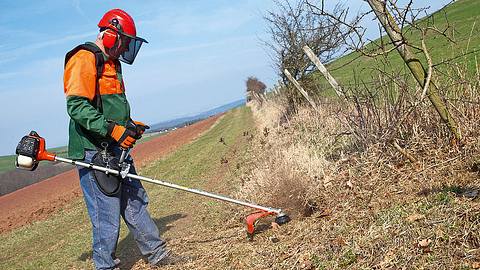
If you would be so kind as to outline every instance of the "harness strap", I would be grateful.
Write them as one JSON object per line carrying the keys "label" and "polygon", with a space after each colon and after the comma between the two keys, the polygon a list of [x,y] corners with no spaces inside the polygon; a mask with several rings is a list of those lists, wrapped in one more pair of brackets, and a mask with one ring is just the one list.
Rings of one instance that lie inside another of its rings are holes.
{"label": "harness strap", "polygon": [[[91,52],[95,55],[96,75],[96,83],[95,96],[92,102],[92,104],[99,112],[103,112],[101,96],[99,90],[99,79],[102,77],[104,69],[105,61],[103,52],[96,46],[90,43],[85,43],[79,45],[67,53],[65,57],[64,68],[70,59],[74,55],[80,50],[86,50]],[[122,73],[120,62],[117,60],[115,60],[115,64],[116,72],[120,74]]]}

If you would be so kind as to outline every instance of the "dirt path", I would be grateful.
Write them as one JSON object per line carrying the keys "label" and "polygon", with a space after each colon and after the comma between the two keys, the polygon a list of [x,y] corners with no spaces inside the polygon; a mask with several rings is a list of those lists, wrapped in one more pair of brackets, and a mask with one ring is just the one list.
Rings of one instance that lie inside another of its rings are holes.
{"label": "dirt path", "polygon": [[[54,212],[82,194],[79,185],[78,175],[76,170],[71,170],[0,197],[0,233],[4,233],[35,221],[44,219]],[[215,116],[186,127],[171,132],[167,134],[150,140],[136,146],[132,154],[138,168],[171,152],[180,146],[191,141],[210,128],[217,120],[221,116]]]}

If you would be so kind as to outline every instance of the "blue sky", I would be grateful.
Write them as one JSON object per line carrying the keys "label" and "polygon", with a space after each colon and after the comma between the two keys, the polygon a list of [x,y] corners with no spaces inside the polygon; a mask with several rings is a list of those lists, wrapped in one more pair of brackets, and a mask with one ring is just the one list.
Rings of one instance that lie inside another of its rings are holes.
{"label": "blue sky", "polygon": [[[0,109],[3,119],[1,127],[0,155],[13,154],[18,140],[31,130],[35,130],[46,139],[49,147],[66,145],[68,138],[68,118],[63,91],[63,63],[65,53],[80,43],[94,40],[98,31],[97,22],[108,9],[122,8],[132,15],[136,22],[138,35],[148,40],[149,44],[144,44],[132,66],[124,64],[123,69],[128,98],[132,108],[132,118],[152,124],[178,117],[195,114],[244,97],[245,79],[253,74],[270,87],[277,79],[267,52],[261,44],[259,39],[267,39],[265,32],[265,23],[262,17],[268,9],[273,9],[274,3],[270,0],[254,0],[232,1],[221,0],[203,1],[148,1],[88,1],[76,0],[12,1],[0,0],[0,95],[2,102]],[[423,1],[416,1],[419,6],[431,5],[434,11],[450,1]],[[352,11],[366,8],[366,4],[359,0],[347,1]],[[376,25],[370,21],[366,24]],[[330,4],[337,1],[326,1]]]}

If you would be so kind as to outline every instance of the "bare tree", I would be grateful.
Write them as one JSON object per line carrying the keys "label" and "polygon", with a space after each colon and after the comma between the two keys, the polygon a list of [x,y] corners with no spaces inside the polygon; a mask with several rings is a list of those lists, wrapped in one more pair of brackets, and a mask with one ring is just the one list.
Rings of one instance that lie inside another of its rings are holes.
{"label": "bare tree", "polygon": [[[267,31],[271,40],[264,40],[263,43],[269,50],[275,67],[279,76],[288,87],[285,93],[288,101],[287,114],[294,113],[298,104],[302,104],[306,101],[299,92],[290,84],[284,72],[287,68],[296,81],[302,78],[305,84],[307,79],[305,75],[314,70],[315,66],[304,52],[302,47],[306,46],[310,47],[318,58],[324,63],[328,62],[341,53],[346,35],[345,30],[350,31],[350,29],[339,27],[339,22],[314,14],[308,4],[307,0],[275,0],[276,5],[276,9],[268,12],[264,17],[267,22]],[[336,11],[341,12],[342,8],[338,5],[334,11],[335,15],[343,16]]]}
{"label": "bare tree", "polygon": [[266,85],[255,77],[251,76],[247,78],[246,82],[247,102],[248,102],[255,99],[261,101],[260,97],[264,95],[265,93]]}
{"label": "bare tree", "polygon": [[[345,39],[348,49],[359,52],[363,55],[371,57],[382,55],[386,55],[396,50],[400,55],[423,91],[418,99],[405,114],[396,124],[394,128],[386,131],[393,136],[397,129],[418,104],[423,101],[424,97],[428,97],[441,119],[446,124],[457,143],[463,140],[457,123],[449,111],[443,97],[440,95],[438,87],[433,78],[433,63],[425,43],[425,37],[430,31],[434,34],[440,35],[450,40],[447,34],[449,26],[440,30],[433,25],[429,25],[429,20],[419,20],[419,16],[425,13],[425,9],[412,9],[413,0],[410,0],[403,8],[397,5],[398,0],[363,0],[371,6],[371,11],[356,16],[348,22],[347,19],[348,8],[340,12],[337,9],[331,12],[325,10],[324,0],[317,1],[313,0],[306,0],[308,5],[313,13],[320,17],[327,18],[338,23],[339,27],[350,30],[343,30],[349,33]],[[365,38],[365,28],[360,26],[359,21],[373,11],[381,26],[380,31],[381,38],[377,41],[372,41]],[[421,45],[416,45],[407,38],[406,32],[416,30],[421,33],[420,38]],[[413,52],[420,52],[426,60],[426,63],[422,63],[421,58]],[[383,36],[386,33],[389,39],[385,40]],[[339,12],[342,16],[338,16]]]}
{"label": "bare tree", "polygon": [[[296,1],[292,4],[290,0],[275,0],[277,9],[273,11],[269,11],[264,18],[268,22],[267,31],[272,39],[262,41],[267,47],[271,49],[271,56],[278,73],[283,79],[285,84],[288,80],[283,73],[285,69],[289,70],[294,78],[298,79],[314,69],[314,65],[304,53],[302,47],[308,45],[323,62],[329,62],[342,49],[345,34],[342,28],[338,27],[339,23],[314,14],[305,0]],[[334,12],[342,10],[339,5]],[[335,15],[342,16],[339,14],[335,13]]]}

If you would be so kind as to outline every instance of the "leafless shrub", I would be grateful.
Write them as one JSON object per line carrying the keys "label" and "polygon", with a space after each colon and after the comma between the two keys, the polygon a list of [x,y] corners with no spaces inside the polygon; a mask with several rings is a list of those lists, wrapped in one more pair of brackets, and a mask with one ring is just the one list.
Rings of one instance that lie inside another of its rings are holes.
{"label": "leafless shrub", "polygon": [[257,100],[262,101],[262,98],[265,93],[266,85],[261,81],[256,78],[256,77],[251,76],[247,78],[246,83],[247,102],[249,102],[253,100],[253,99]]}
{"label": "leafless shrub", "polygon": [[[314,70],[314,65],[304,53],[302,47],[308,45],[323,61],[327,62],[337,55],[342,48],[345,34],[343,28],[338,28],[338,23],[315,15],[308,6],[305,0],[296,1],[286,0],[276,0],[276,10],[269,11],[264,18],[267,22],[267,31],[270,36],[271,40],[264,40],[263,43],[269,49],[275,68],[285,84],[288,84],[288,80],[283,72],[287,68],[294,78],[298,79]],[[287,87],[284,92],[288,99],[289,105],[289,112],[295,112],[297,105],[301,105],[304,101],[299,93],[293,88]],[[341,10],[340,6],[334,10],[335,15],[337,10]]]}
{"label": "leafless shrub", "polygon": [[[307,1],[302,0],[292,4],[289,0],[277,0],[276,3],[278,10],[271,11],[264,17],[268,24],[267,30],[273,40],[270,42],[264,41],[265,45],[272,50],[272,57],[281,77],[283,77],[283,70],[288,69],[296,79],[301,77],[314,69],[314,65],[303,52],[302,47],[306,45],[312,48],[323,61],[328,62],[340,51],[343,44],[345,33],[338,28],[337,23],[316,15],[308,8]],[[342,9],[338,4],[333,13],[339,16],[336,11]],[[284,82],[288,81],[285,78]]]}
{"label": "leafless shrub", "polygon": [[[426,35],[436,35],[446,39],[451,43],[452,39],[449,35],[450,25],[448,21],[443,27],[436,27],[434,16],[428,16],[420,20],[419,16],[426,13],[426,8],[415,9],[411,7],[414,1],[410,0],[404,7],[398,6],[398,1],[378,0],[366,0],[380,25],[380,40],[369,40],[364,37],[365,29],[357,23],[369,13],[367,12],[356,16],[351,22],[347,22],[346,15],[338,16],[332,12],[326,11],[324,1],[306,1],[313,13],[336,22],[343,28],[349,29],[345,43],[348,48],[370,58],[380,56],[386,57],[391,51],[397,51],[422,90],[416,98],[416,102],[411,103],[398,123],[401,124],[416,108],[426,96],[430,100],[437,113],[448,128],[456,143],[461,143],[462,135],[457,122],[440,94],[433,72],[434,65],[425,41]],[[391,140],[397,131],[399,125],[386,131]],[[419,43],[410,38],[414,33],[420,37]],[[389,37],[386,41],[383,37],[384,32]],[[342,14],[347,14],[349,9],[344,9]],[[387,70],[380,70],[381,75]],[[421,58],[415,53],[421,53]],[[422,61],[422,57],[427,60]]]}
{"label": "leafless shrub", "polygon": [[[418,164],[411,164],[382,138],[384,129],[395,123],[414,100],[414,93],[398,90],[403,87],[409,87],[407,81],[398,76],[395,81],[384,79],[382,83],[369,87],[371,94],[359,89],[358,106],[353,102],[347,105],[333,102],[320,103],[319,112],[303,107],[284,125],[279,125],[282,110],[272,100],[254,109],[258,131],[268,126],[270,131],[267,137],[256,136],[253,145],[256,161],[250,172],[244,176],[244,185],[237,195],[253,200],[287,209],[297,218],[276,235],[285,236],[275,248],[294,255],[282,261],[285,265],[296,265],[300,262],[310,263],[315,262],[327,269],[364,268],[382,269],[391,267],[408,268],[422,267],[451,269],[459,265],[478,260],[480,253],[471,251],[478,249],[478,209],[475,202],[463,197],[478,194],[478,173],[470,171],[469,165],[480,153],[480,138],[472,136],[480,123],[478,119],[470,119],[472,130],[465,128],[465,136],[474,142],[468,144],[461,150],[452,150],[442,137],[448,130],[435,119],[436,115],[428,111],[432,108],[423,102],[406,118],[399,131],[398,143],[418,157]],[[458,90],[464,91],[461,97],[468,97],[468,102],[449,100],[465,116],[478,114],[479,105],[469,105],[478,102],[479,95],[473,78],[465,77],[472,85],[457,84]],[[309,205],[316,204],[312,219],[300,219]],[[262,262],[265,266],[279,261],[277,257],[263,256]],[[428,254],[435,255],[436,261],[426,260]],[[429,243],[426,247],[419,246],[421,241]],[[397,91],[395,96],[384,94]],[[260,144],[260,138],[266,142]]]}

